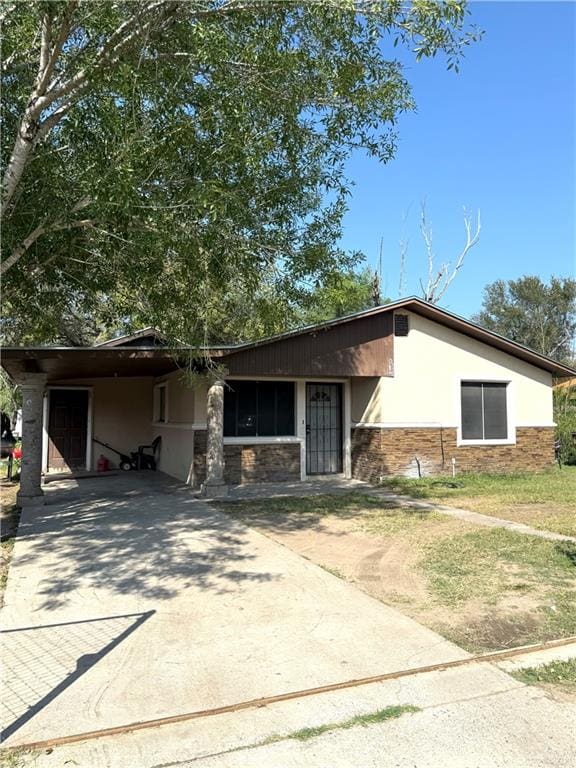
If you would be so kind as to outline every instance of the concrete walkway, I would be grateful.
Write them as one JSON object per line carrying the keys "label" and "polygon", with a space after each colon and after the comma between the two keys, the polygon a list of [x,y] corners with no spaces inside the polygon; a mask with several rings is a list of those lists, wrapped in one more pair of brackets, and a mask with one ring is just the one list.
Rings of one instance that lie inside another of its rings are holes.
{"label": "concrete walkway", "polygon": [[516,532],[554,541],[568,541],[576,543],[576,537],[539,529],[520,523],[463,509],[415,499],[408,496],[396,494],[386,490],[376,488],[368,483],[357,480],[327,477],[319,480],[294,483],[262,484],[255,486],[235,486],[230,491],[229,500],[246,501],[246,500],[278,497],[315,495],[320,493],[331,494],[351,493],[355,491],[386,500],[392,504],[419,510],[436,511],[480,526],[505,528]]}
{"label": "concrete walkway", "polygon": [[576,537],[534,528],[525,524],[483,514],[464,509],[415,500],[407,497],[376,490],[368,493],[372,495],[385,498],[405,506],[409,506],[415,509],[434,511],[481,526],[497,528],[505,528],[520,533],[554,541],[565,541],[576,542]]}
{"label": "concrete walkway", "polygon": [[47,506],[24,513],[15,547],[2,614],[4,682],[2,716],[7,746],[237,703],[241,701],[463,657],[465,652],[419,624],[363,593],[269,539],[196,499],[190,489],[157,473],[127,473],[121,476],[55,482],[47,486]]}
{"label": "concrete walkway", "polygon": [[[576,752],[576,705],[554,700],[540,688],[527,687],[490,664],[479,664],[374,684],[168,726],[56,748],[52,754],[35,756],[29,763],[29,768],[57,768],[68,765],[83,768],[283,768],[372,768],[569,768]],[[288,735],[301,729],[341,722],[360,714],[368,714],[387,707],[409,704],[422,710],[379,725],[338,731],[304,742],[286,740],[265,746],[254,746],[272,737]]]}

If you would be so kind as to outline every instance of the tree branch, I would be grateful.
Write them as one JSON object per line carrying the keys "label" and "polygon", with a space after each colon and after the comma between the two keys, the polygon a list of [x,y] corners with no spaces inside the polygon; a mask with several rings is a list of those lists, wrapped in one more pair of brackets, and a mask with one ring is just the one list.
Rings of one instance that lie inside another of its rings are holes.
{"label": "tree branch", "polygon": [[0,14],[0,23],[3,23],[8,16],[16,9],[17,3],[13,2],[4,6],[4,10]]}
{"label": "tree branch", "polygon": [[434,256],[432,244],[432,231],[427,221],[425,205],[422,204],[421,222],[420,229],[425,243],[428,260],[428,278],[426,288],[420,280],[423,298],[431,303],[437,303],[443,296],[463,265],[466,254],[479,242],[481,227],[480,211],[478,211],[475,231],[472,235],[471,221],[464,209],[464,223],[466,231],[466,244],[456,260],[453,270],[449,275],[450,263],[443,263],[434,277]]}
{"label": "tree branch", "polygon": [[[102,47],[95,61],[90,66],[83,69],[60,86],[46,89],[46,84],[56,64],[70,30],[72,12],[75,6],[75,0],[68,4],[60,30],[58,39],[51,56],[48,54],[50,29],[47,15],[43,18],[41,31],[42,35],[41,50],[38,76],[20,125],[18,133],[10,159],[6,167],[2,183],[2,214],[5,214],[23,174],[34,147],[39,138],[44,138],[47,134],[65,115],[88,84],[90,74],[100,68],[114,64],[125,50],[138,38],[146,34],[156,20],[156,12],[160,10],[160,18],[165,11],[178,8],[174,2],[166,0],[159,0],[144,6],[128,20],[119,26]],[[43,111],[65,96],[69,98],[43,121],[39,119]],[[152,13],[152,17],[146,24],[138,26],[142,18]]]}
{"label": "tree branch", "polygon": [[72,17],[77,5],[77,0],[69,0],[63,15],[62,20],[56,41],[43,70],[42,75],[38,83],[37,89],[40,93],[44,93],[48,83],[62,50],[64,44],[70,32],[72,24]]}
{"label": "tree branch", "polygon": [[0,266],[0,275],[4,275],[9,269],[15,265],[30,248],[41,236],[51,231],[79,228],[94,227],[95,221],[91,219],[84,219],[67,222],[58,221],[51,225],[46,225],[46,220],[40,224],[12,251],[11,255],[4,260]]}

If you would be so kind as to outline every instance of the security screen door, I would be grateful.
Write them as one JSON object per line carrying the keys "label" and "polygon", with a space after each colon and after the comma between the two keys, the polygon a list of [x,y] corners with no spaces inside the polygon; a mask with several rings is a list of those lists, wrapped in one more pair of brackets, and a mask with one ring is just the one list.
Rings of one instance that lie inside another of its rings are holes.
{"label": "security screen door", "polygon": [[342,472],[342,384],[312,383],[307,383],[306,388],[306,473],[310,475],[319,474],[332,474]]}

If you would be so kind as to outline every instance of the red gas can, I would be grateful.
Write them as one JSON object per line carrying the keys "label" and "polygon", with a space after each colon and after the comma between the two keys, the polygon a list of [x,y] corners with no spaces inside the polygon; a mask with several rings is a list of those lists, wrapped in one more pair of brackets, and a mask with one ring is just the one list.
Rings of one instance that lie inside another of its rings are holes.
{"label": "red gas can", "polygon": [[109,470],[109,462],[108,458],[101,454],[97,462],[97,471],[100,472],[104,472]]}

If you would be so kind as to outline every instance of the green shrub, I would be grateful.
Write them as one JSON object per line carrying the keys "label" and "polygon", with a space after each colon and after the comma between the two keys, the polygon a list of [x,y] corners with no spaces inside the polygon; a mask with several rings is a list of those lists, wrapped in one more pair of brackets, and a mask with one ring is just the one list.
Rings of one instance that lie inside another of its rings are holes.
{"label": "green shrub", "polygon": [[557,425],[556,432],[556,438],[560,444],[560,461],[565,464],[576,465],[576,444],[572,435],[576,433],[576,385],[573,386],[557,388],[554,393],[554,418]]}

